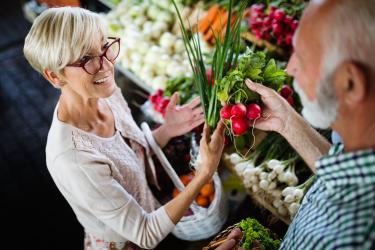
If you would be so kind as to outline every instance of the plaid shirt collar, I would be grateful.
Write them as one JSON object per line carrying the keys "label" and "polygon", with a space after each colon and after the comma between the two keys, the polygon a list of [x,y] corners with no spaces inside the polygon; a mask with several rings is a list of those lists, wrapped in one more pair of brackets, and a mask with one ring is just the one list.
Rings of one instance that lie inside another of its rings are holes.
{"label": "plaid shirt collar", "polygon": [[316,161],[317,177],[326,183],[326,185],[332,188],[348,185],[352,185],[375,184],[375,149],[368,149],[345,153],[344,150],[343,144],[336,144],[331,148],[328,156],[323,157]]}

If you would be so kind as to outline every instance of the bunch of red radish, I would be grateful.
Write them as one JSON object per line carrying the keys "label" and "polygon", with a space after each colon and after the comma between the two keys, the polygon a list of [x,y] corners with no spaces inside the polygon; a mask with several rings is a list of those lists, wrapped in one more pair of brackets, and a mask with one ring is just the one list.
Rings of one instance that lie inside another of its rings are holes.
{"label": "bunch of red radish", "polygon": [[265,4],[255,4],[250,7],[250,11],[251,15],[248,21],[248,25],[252,33],[259,39],[267,40],[271,42],[275,41],[278,46],[284,47],[289,50],[293,49],[292,48],[292,41],[293,35],[298,25],[298,20],[296,20],[291,16],[286,14],[283,10],[278,8],[270,5],[268,15],[265,11]]}
{"label": "bunch of red radish", "polygon": [[234,136],[240,136],[246,133],[255,120],[261,117],[262,112],[261,108],[258,104],[252,103],[245,106],[245,105],[241,103],[233,104],[227,104],[222,107],[220,111],[220,116],[222,119],[230,121],[231,127],[232,132]]}
{"label": "bunch of red radish", "polygon": [[285,98],[291,106],[294,106],[295,103],[294,100],[293,96],[292,96],[294,92],[292,88],[288,85],[283,85],[279,92],[281,96]]}
{"label": "bunch of red radish", "polygon": [[149,96],[149,100],[153,106],[154,109],[163,115],[165,115],[167,105],[169,104],[170,99],[167,97],[163,97],[164,91],[160,89],[158,89],[155,93]]}

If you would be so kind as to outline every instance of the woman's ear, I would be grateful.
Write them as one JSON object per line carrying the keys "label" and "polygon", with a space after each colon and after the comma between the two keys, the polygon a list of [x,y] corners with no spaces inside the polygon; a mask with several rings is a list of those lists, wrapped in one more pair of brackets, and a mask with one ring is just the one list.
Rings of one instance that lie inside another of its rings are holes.
{"label": "woman's ear", "polygon": [[339,76],[340,81],[336,81],[336,88],[338,88],[342,95],[343,101],[350,106],[353,106],[360,102],[364,100],[366,96],[367,86],[366,74],[362,67],[354,62],[348,61],[341,64],[336,72]]}
{"label": "woman's ear", "polygon": [[55,73],[48,69],[45,69],[43,72],[44,77],[56,88],[60,89],[65,83],[61,78],[60,76],[59,76]]}

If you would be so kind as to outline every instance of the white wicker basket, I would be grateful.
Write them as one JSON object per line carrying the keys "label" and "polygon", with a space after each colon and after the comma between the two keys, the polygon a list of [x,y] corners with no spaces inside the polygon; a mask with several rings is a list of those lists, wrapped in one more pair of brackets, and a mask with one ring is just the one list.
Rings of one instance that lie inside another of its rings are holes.
{"label": "white wicker basket", "polygon": [[[220,178],[217,173],[214,173],[213,179],[215,190],[215,197],[208,208],[200,207],[194,201],[189,208],[193,211],[193,215],[182,217],[172,232],[177,238],[190,241],[205,239],[215,235],[221,230],[228,217],[228,205]],[[150,146],[160,161],[163,167],[175,186],[180,190],[184,190],[184,186],[177,174],[172,167],[161,149],[154,140],[152,133],[147,123],[142,123],[141,126],[147,140]]]}

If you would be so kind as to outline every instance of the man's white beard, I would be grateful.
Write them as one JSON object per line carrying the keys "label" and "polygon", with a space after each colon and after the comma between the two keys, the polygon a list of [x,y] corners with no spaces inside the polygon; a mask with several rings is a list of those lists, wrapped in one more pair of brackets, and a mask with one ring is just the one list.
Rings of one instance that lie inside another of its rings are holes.
{"label": "man's white beard", "polygon": [[299,86],[296,80],[294,80],[293,85],[295,90],[300,97],[301,101],[303,107],[302,112],[303,117],[315,128],[325,129],[329,128],[336,119],[337,113],[337,109],[338,105],[335,94],[335,90],[328,79],[321,79],[318,84],[316,91],[317,91],[317,97],[315,101],[310,101],[304,92]]}

